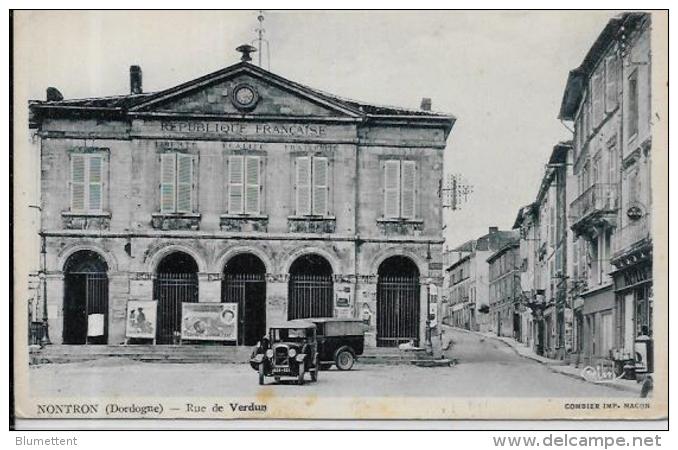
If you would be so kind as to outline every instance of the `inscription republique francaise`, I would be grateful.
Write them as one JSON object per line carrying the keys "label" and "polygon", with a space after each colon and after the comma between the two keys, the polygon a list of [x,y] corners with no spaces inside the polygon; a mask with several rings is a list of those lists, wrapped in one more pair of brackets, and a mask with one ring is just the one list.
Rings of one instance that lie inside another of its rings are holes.
{"label": "inscription republique francaise", "polygon": [[167,132],[186,133],[194,133],[217,134],[229,136],[247,136],[252,135],[302,137],[322,137],[326,136],[327,130],[325,125],[313,124],[283,124],[261,123],[248,123],[213,121],[161,121],[160,124],[161,131]]}

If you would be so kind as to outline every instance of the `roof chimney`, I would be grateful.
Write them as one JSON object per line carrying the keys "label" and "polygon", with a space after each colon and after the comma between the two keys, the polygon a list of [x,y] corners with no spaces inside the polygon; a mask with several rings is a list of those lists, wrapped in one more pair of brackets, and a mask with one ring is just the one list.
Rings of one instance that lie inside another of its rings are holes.
{"label": "roof chimney", "polygon": [[490,234],[498,232],[498,227],[496,226],[490,226],[489,228],[489,232]]}
{"label": "roof chimney", "polygon": [[46,100],[49,101],[59,101],[63,100],[63,96],[59,90],[57,88],[53,87],[48,87],[46,90]]}
{"label": "roof chimney", "polygon": [[427,98],[425,97],[423,98],[422,99],[420,109],[423,111],[431,111],[432,107],[432,102],[431,98]]}
{"label": "roof chimney", "polygon": [[143,92],[142,87],[142,71],[139,65],[133,65],[129,67],[130,79],[130,90],[131,94],[140,94]]}

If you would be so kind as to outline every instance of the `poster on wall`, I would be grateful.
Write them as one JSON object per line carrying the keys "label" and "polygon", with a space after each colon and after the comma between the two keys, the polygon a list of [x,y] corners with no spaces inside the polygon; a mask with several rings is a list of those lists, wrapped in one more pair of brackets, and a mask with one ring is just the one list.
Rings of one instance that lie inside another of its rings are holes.
{"label": "poster on wall", "polygon": [[127,303],[126,326],[126,338],[155,339],[156,334],[157,312],[157,301],[147,301],[129,300]]}
{"label": "poster on wall", "polygon": [[238,303],[182,303],[182,314],[181,339],[186,340],[236,341],[237,337],[237,331]]}

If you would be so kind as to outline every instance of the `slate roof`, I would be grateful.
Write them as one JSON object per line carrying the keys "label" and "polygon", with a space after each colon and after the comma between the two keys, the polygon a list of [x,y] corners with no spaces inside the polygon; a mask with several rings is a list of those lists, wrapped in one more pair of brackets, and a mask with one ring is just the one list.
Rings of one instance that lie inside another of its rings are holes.
{"label": "slate roof", "polygon": [[476,239],[470,240],[453,249],[452,252],[463,252],[486,251],[496,251],[510,242],[518,238],[519,236],[519,232],[515,230],[500,230],[495,232],[486,234]]}
{"label": "slate roof", "polygon": [[354,110],[361,115],[376,116],[414,116],[424,118],[430,118],[449,119],[452,123],[457,119],[450,114],[366,103],[341,97],[291,81],[246,62],[241,62],[212,73],[162,91],[144,93],[76,99],[67,99],[56,101],[31,100],[29,103],[33,109],[49,108],[90,110],[101,109],[117,110],[123,112],[142,103],[147,100],[181,90],[194,84],[205,82],[243,67],[265,76],[271,77],[282,83],[310,92],[319,97],[344,106],[345,108]]}

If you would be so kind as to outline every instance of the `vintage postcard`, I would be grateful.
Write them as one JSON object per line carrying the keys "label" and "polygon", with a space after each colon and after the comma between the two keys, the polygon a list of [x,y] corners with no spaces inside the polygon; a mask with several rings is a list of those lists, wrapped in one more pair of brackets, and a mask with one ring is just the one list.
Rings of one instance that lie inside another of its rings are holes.
{"label": "vintage postcard", "polygon": [[329,419],[609,419],[658,420],[668,416],[668,12],[658,11],[36,11],[13,11],[14,310],[14,415],[21,424],[34,419],[253,419]]}

